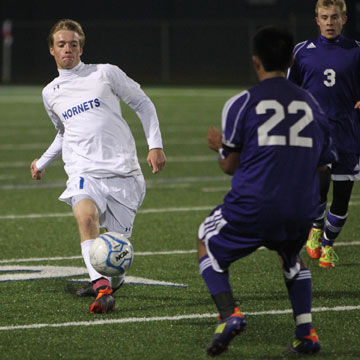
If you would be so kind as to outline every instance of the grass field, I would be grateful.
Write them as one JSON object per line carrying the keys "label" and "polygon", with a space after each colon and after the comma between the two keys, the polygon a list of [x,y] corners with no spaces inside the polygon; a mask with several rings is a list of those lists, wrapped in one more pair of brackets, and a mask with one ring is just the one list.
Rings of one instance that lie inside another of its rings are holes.
{"label": "grass field", "polygon": [[[41,155],[56,134],[42,106],[40,87],[0,87],[0,289],[1,299],[0,322],[0,352],[2,360],[31,359],[206,359],[205,350],[212,335],[216,321],[215,307],[199,274],[195,251],[195,238],[198,226],[213,207],[221,202],[230,185],[230,177],[224,175],[218,167],[215,154],[206,147],[206,131],[211,124],[220,127],[220,113],[225,100],[242,89],[190,88],[145,88],[157,107],[168,161],[164,171],[156,176],[152,175],[146,163],[147,148],[140,122],[127,107],[122,108],[137,141],[138,153],[147,183],[147,196],[136,219],[132,240],[135,250],[134,264],[129,272],[129,282],[116,294],[117,310],[109,315],[89,315],[90,298],[77,298],[68,292],[69,287],[75,287],[87,276],[80,253],[77,229],[69,207],[56,199],[64,189],[66,178],[60,159],[51,165],[41,183],[30,180],[29,166],[32,159]],[[337,250],[340,260],[335,269],[320,269],[317,261],[310,260],[304,255],[312,272],[313,284],[313,322],[319,334],[322,346],[318,359],[360,359],[360,255],[359,251],[360,215],[360,188],[356,183],[350,205],[348,221],[338,240]],[[233,341],[228,353],[221,355],[222,359],[283,359],[282,351],[292,342],[294,325],[280,267],[274,253],[260,249],[253,255],[232,265],[231,276],[234,292],[248,321],[248,331]]]}

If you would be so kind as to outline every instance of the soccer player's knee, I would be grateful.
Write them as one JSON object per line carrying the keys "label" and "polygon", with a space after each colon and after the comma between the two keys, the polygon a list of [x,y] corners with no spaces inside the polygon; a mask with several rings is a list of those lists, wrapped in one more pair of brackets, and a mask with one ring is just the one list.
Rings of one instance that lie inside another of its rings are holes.
{"label": "soccer player's knee", "polygon": [[207,255],[207,251],[205,246],[201,239],[200,240],[198,236],[197,239],[197,243],[198,257],[199,259],[204,256]]}
{"label": "soccer player's knee", "polygon": [[286,281],[290,281],[295,280],[300,273],[308,270],[308,269],[304,261],[299,257],[297,260],[296,264],[292,267],[288,269],[287,270],[284,266],[283,269],[284,276],[286,280]]}
{"label": "soccer player's knee", "polygon": [[298,261],[300,264],[300,270],[307,270],[307,266],[303,259],[300,257],[299,256]]}
{"label": "soccer player's knee", "polygon": [[299,259],[294,266],[289,268],[283,267],[283,271],[286,281],[290,281],[296,278],[298,275],[301,269],[301,265]]}
{"label": "soccer player's knee", "polygon": [[96,214],[92,213],[82,213],[77,216],[77,220],[79,228],[80,229],[83,231],[86,231],[93,228],[98,226],[98,218]]}

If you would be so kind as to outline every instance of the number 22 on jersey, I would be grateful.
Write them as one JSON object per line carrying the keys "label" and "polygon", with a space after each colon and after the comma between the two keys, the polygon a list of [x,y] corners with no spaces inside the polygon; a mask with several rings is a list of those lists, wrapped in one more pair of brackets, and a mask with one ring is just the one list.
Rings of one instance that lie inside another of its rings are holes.
{"label": "number 22 on jersey", "polygon": [[[303,101],[293,101],[288,105],[287,109],[276,100],[262,100],[257,105],[255,109],[257,115],[261,115],[266,114],[269,109],[275,111],[273,115],[262,124],[258,129],[258,146],[268,146],[273,145],[284,146],[286,145],[304,147],[313,147],[313,138],[301,136],[298,134],[313,121],[313,112],[309,105]],[[286,118],[286,110],[288,114],[296,114],[300,111],[304,112],[304,115],[299,119],[290,127],[287,135],[269,135],[269,132],[273,129]]]}

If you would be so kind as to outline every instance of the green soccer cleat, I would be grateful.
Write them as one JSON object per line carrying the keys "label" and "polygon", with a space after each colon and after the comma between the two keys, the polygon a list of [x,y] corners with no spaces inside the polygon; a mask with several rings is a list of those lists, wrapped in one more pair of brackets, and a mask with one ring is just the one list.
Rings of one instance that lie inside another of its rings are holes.
{"label": "green soccer cleat", "polygon": [[322,267],[326,268],[331,267],[335,267],[335,264],[339,259],[338,255],[335,252],[334,248],[331,246],[325,246],[321,248],[321,256],[319,262],[319,266]]}
{"label": "green soccer cleat", "polygon": [[322,239],[323,229],[316,228],[312,227],[310,231],[308,239],[306,245],[306,249],[308,253],[308,254],[311,258],[316,259],[320,258],[321,254],[321,245]]}

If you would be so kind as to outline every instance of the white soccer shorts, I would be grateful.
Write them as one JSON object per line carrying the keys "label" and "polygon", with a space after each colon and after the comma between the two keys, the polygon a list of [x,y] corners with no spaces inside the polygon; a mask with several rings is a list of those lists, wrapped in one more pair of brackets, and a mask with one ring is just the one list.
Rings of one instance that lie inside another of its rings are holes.
{"label": "white soccer shorts", "polygon": [[143,201],[146,189],[145,182],[143,175],[139,175],[130,177],[120,177],[96,178],[88,175],[84,175],[70,178],[67,182],[67,189],[60,195],[59,200],[65,202],[71,206],[74,207],[77,202],[85,198],[89,198],[93,200],[98,208],[100,216],[100,227],[105,228],[109,231],[119,232],[128,238],[131,237],[132,229],[136,213]]}

